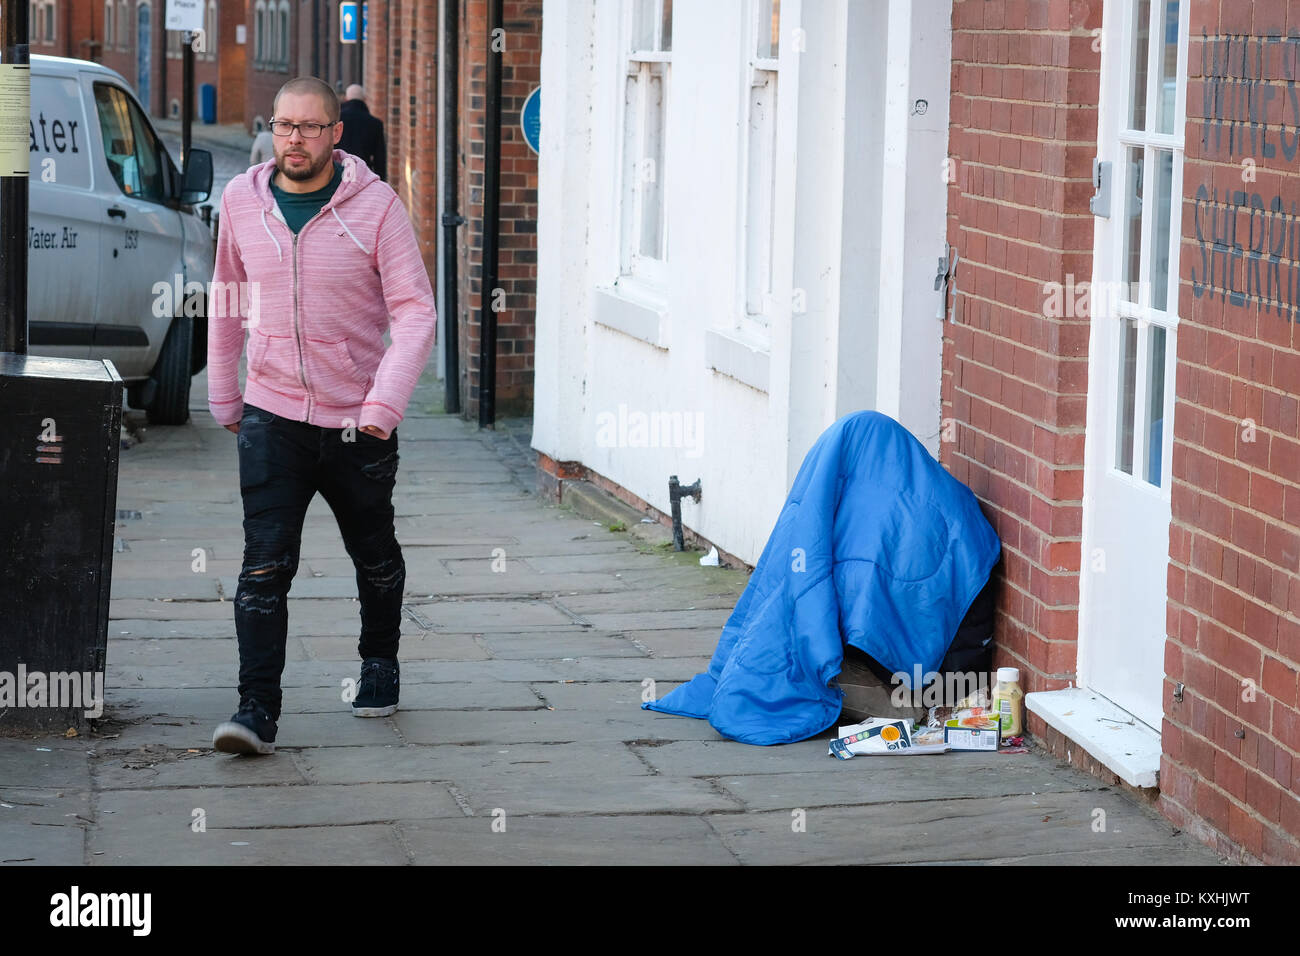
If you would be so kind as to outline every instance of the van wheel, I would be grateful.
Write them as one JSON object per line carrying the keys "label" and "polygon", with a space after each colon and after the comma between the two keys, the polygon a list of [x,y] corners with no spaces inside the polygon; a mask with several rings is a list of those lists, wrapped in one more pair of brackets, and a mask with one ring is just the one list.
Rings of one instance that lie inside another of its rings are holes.
{"label": "van wheel", "polygon": [[167,334],[161,354],[151,376],[157,384],[154,400],[147,409],[147,418],[150,424],[182,425],[190,418],[188,407],[191,379],[192,343],[192,321],[189,317],[179,316],[174,319]]}

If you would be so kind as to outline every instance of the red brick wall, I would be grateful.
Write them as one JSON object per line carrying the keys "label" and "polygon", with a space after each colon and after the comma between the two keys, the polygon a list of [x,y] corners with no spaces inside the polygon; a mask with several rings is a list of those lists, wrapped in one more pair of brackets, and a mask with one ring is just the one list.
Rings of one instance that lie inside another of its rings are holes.
{"label": "red brick wall", "polygon": [[[1173,487],[1161,804],[1167,815],[1226,852],[1238,848],[1265,862],[1300,864],[1300,574],[1300,334],[1300,144],[1300,1],[1197,0],[1192,6],[1183,208]],[[1173,697],[1178,682],[1185,686],[1181,702]]]}
{"label": "red brick wall", "polygon": [[[501,216],[498,280],[505,294],[503,311],[497,312],[496,407],[497,415],[528,414],[532,409],[536,278],[537,158],[524,143],[518,115],[529,92],[539,84],[542,6],[538,0],[506,0],[504,7],[505,46],[502,75]],[[484,165],[484,108],[486,96],[487,0],[462,0],[460,141],[462,158],[460,214],[470,220],[461,230],[459,277],[461,397],[465,417],[477,418],[479,387],[479,335]]]}
{"label": "red brick wall", "polygon": [[1096,151],[1099,55],[1091,31],[1101,26],[1101,4],[1062,0],[954,0],[950,152],[956,164],[948,198],[948,241],[960,253],[953,322],[946,324],[942,386],[943,415],[956,421],[955,440],[941,443],[941,461],[976,493],[1002,541],[1001,586],[996,635],[998,665],[1019,666],[1025,692],[1063,688],[1075,678],[1089,322],[1086,317],[1047,317],[1044,283],[1090,280],[1093,222],[1089,209],[1091,163]]}
{"label": "red brick wall", "polygon": [[384,121],[388,160],[387,179],[402,200],[412,221],[431,283],[437,277],[438,208],[437,170],[438,166],[437,112],[440,95],[437,80],[437,60],[439,29],[437,5],[417,0],[394,0],[386,4],[374,4],[370,7],[365,69],[369,111]]}

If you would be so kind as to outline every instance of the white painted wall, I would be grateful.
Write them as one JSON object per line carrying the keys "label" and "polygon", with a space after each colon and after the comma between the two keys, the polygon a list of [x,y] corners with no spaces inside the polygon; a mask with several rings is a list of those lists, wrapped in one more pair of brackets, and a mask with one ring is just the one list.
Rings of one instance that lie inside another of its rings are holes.
{"label": "white painted wall", "polygon": [[[917,0],[944,10],[912,17],[901,54],[885,43],[897,0],[784,0],[778,106],[774,310],[767,334],[742,330],[745,107],[746,4],[677,0],[674,15],[665,181],[668,207],[668,277],[658,289],[618,283],[619,168],[623,82],[619,20],[622,4],[608,0],[545,0],[541,72],[545,101],[540,164],[536,387],[533,447],[559,460],[577,460],[667,513],[669,475],[702,483],[703,501],[682,500],[684,524],[750,563],[757,561],[806,452],[829,424],[848,411],[876,407],[881,395],[881,295],[900,301],[891,346],[896,395],[886,396],[918,437],[938,434],[939,334],[932,274],[944,232],[942,190],[911,190],[914,177],[936,187],[946,139],[948,48],[926,59],[943,58],[927,122],[942,127],[943,143],[923,171],[906,162],[903,189],[886,187],[884,129],[890,104],[906,157],[928,150],[907,110],[919,39],[911,33],[937,17],[946,41],[949,0]],[[636,415],[674,415],[700,426],[662,447],[640,447],[624,432],[612,447],[601,439],[600,422],[626,423]],[[919,310],[926,301],[912,285],[912,272],[927,273],[929,321],[915,330],[908,309]],[[887,200],[904,221],[896,237],[881,218]],[[896,364],[930,356],[933,362],[900,375]],[[901,88],[891,105],[884,84],[889,69]],[[882,249],[901,251],[901,264],[884,265]],[[927,231],[935,193],[940,203],[932,234]]]}

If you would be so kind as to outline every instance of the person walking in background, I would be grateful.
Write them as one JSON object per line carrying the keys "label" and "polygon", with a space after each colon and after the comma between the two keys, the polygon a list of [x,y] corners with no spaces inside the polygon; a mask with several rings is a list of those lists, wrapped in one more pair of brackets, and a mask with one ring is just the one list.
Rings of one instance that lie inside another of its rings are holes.
{"label": "person walking in background", "polygon": [[[280,715],[288,622],[287,595],[297,571],[305,512],[318,490],[330,506],[356,570],[360,612],[361,675],[351,710],[357,717],[385,716],[397,710],[399,686],[398,648],[406,566],[394,530],[393,492],[399,459],[397,429],[436,339],[434,295],[409,216],[395,193],[359,158],[336,148],[341,133],[339,102],[329,85],[314,77],[299,77],[282,85],[273,105],[274,160],[237,175],[223,191],[208,340],[209,406],[215,421],[236,434],[245,546],[233,609],[240,659],[238,712],[214,730],[214,749],[235,753],[272,753]],[[247,383],[242,396],[237,377],[246,324],[249,330]]]}
{"label": "person walking in background", "polygon": [[371,169],[386,182],[386,146],[382,121],[368,111],[364,87],[353,83],[346,88],[340,114],[344,129],[338,147],[344,151],[361,157]]}
{"label": "person walking in background", "polygon": [[250,151],[249,166],[257,165],[274,158],[273,137],[269,130],[264,128],[260,120],[256,124],[257,132]]}

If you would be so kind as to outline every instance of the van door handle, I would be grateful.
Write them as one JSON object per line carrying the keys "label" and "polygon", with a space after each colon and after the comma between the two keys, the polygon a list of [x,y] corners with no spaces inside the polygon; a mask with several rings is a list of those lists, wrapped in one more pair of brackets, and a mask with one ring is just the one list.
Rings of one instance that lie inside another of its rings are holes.
{"label": "van door handle", "polygon": [[108,212],[108,216],[125,219],[126,215],[126,211],[120,207],[115,206],[113,207],[109,207]]}

